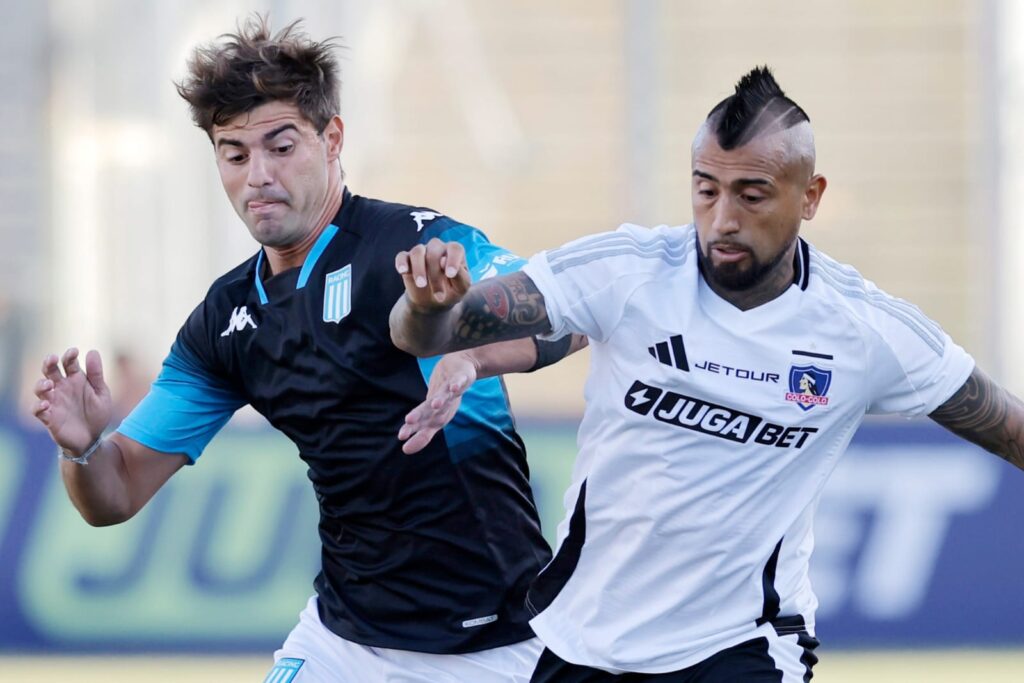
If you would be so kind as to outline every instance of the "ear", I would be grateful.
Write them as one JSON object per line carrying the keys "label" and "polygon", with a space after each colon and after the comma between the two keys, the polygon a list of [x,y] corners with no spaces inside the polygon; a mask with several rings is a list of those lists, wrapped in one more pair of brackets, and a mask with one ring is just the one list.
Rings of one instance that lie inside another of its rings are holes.
{"label": "ear", "polygon": [[813,219],[817,211],[821,198],[824,193],[827,186],[827,181],[824,176],[816,174],[809,179],[803,198],[802,213],[802,220],[809,220]]}
{"label": "ear", "polygon": [[339,157],[343,147],[344,135],[344,125],[340,116],[334,115],[325,127],[322,134],[327,146],[327,158],[329,162],[335,162]]}

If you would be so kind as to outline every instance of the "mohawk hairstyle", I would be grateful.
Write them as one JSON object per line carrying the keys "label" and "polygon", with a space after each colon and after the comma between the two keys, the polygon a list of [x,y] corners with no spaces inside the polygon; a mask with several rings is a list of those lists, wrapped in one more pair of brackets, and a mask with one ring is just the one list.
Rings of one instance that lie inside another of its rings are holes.
{"label": "mohawk hairstyle", "polygon": [[279,100],[293,102],[318,132],[322,132],[330,120],[340,109],[338,66],[332,51],[336,46],[334,38],[314,43],[299,27],[302,20],[294,21],[272,36],[266,15],[253,14],[239,25],[236,32],[220,35],[217,42],[196,47],[188,62],[188,75],[175,85],[179,95],[188,102],[193,122],[211,137],[214,125],[223,125],[236,116],[250,111],[266,103]]}
{"label": "mohawk hairstyle", "polygon": [[735,93],[718,103],[708,115],[707,120],[722,149],[729,150],[742,146],[767,129],[784,130],[803,122],[809,122],[809,117],[799,105],[785,95],[767,66],[756,67],[742,77],[735,87]]}

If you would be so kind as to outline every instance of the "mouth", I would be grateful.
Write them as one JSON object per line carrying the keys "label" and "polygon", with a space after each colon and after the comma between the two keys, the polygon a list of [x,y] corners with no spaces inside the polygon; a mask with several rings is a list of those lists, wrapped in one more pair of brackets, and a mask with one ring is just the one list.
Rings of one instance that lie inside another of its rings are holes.
{"label": "mouth", "polygon": [[715,257],[718,262],[725,263],[735,263],[740,261],[747,257],[751,253],[749,249],[738,245],[726,244],[716,244],[711,247],[711,255]]}
{"label": "mouth", "polygon": [[283,202],[272,200],[251,200],[246,205],[247,209],[251,214],[258,215],[269,213],[276,209],[279,206],[285,204]]}

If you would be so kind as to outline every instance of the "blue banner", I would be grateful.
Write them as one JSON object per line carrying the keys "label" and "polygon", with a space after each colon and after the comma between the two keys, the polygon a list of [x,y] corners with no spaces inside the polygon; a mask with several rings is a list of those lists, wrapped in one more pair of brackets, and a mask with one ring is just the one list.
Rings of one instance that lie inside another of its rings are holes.
{"label": "blue banner", "polygon": [[[0,424],[0,649],[8,651],[270,651],[281,644],[308,598],[319,563],[316,504],[305,470],[288,440],[266,429],[229,426],[212,444],[197,466],[182,469],[133,520],[115,527],[90,528],[71,506],[60,480],[54,446],[45,433],[19,424]],[[820,600],[817,633],[827,646],[1024,645],[1024,544],[1016,522],[1024,517],[1024,473],[950,435],[928,421],[910,423],[872,422],[862,428],[828,485],[818,512],[811,577]],[[562,515],[562,500],[575,452],[575,422],[527,423],[522,431],[529,449],[532,476],[546,534],[550,540]]]}

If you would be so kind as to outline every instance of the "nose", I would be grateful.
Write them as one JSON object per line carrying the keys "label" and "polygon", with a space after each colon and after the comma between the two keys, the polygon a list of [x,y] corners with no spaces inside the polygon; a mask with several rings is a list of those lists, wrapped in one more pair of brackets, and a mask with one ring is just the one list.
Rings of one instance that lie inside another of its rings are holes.
{"label": "nose", "polygon": [[247,184],[251,187],[257,188],[266,186],[272,184],[272,177],[270,171],[270,165],[264,155],[260,153],[252,153],[249,160],[247,178]]}
{"label": "nose", "polygon": [[722,193],[714,204],[711,227],[714,233],[718,235],[724,235],[733,234],[739,231],[738,211],[733,199],[725,193]]}

